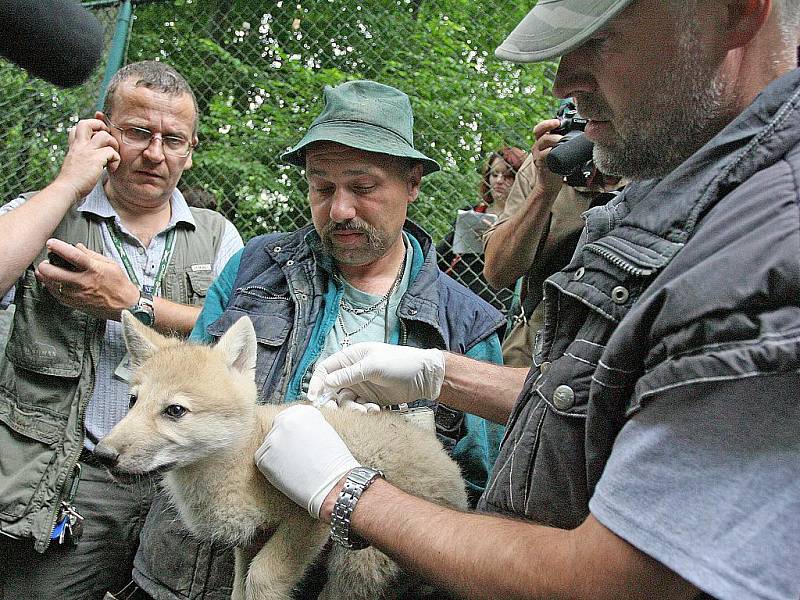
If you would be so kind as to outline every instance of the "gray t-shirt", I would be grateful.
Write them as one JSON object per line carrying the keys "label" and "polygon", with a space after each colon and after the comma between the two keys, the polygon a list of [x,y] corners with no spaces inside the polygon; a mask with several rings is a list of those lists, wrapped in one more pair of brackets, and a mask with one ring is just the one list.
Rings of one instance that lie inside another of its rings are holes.
{"label": "gray t-shirt", "polygon": [[[626,423],[615,441],[613,451],[589,505],[593,516],[622,538],[691,581],[702,581],[706,590],[719,598],[797,600],[800,587],[800,464],[796,463],[800,450],[800,404],[796,393],[800,388],[800,374],[764,375],[729,382],[705,381],[660,392],[658,400],[646,405]],[[743,386],[749,387],[749,402],[732,405],[731,400],[745,396]],[[788,556],[795,556],[795,569],[785,569]],[[750,565],[760,565],[754,572]]]}
{"label": "gray t-shirt", "polygon": [[[375,311],[367,311],[362,314],[355,314],[339,309],[333,326],[326,336],[320,357],[316,360],[320,361],[342,349],[342,341],[347,337],[351,344],[369,341],[391,341],[392,336],[396,336],[399,328],[399,319],[397,315],[397,308],[408,287],[413,257],[412,245],[405,241],[406,255],[403,273],[387,304],[380,307]],[[340,284],[343,288],[343,300],[358,309],[364,310],[375,305],[380,301],[380,297],[365,293],[342,280]]]}

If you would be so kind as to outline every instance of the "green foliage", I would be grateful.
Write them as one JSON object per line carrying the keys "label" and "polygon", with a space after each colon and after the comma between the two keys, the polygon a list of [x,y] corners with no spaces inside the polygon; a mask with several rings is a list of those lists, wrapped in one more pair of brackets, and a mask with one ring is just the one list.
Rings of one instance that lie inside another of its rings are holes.
{"label": "green foliage", "polygon": [[[554,112],[556,103],[547,93],[552,65],[514,65],[494,59],[493,50],[531,7],[529,0],[511,0],[493,5],[472,0],[312,0],[305,2],[238,0],[137,1],[126,60],[159,59],[173,64],[189,81],[197,95],[202,117],[193,167],[183,175],[182,187],[202,187],[215,194],[219,209],[232,219],[245,238],[270,230],[291,230],[310,220],[302,171],[280,163],[280,154],[296,143],[321,108],[323,86],[364,77],[396,86],[410,95],[415,114],[415,145],[442,165],[442,171],[425,178],[420,199],[409,213],[438,239],[450,228],[456,208],[476,203],[480,167],[487,153],[507,143],[529,149],[533,124]],[[4,168],[0,176],[3,198],[46,185],[58,172],[66,147],[68,126],[93,114],[103,70],[82,87],[63,91],[29,77],[21,70],[0,59],[0,149]],[[112,37],[117,6],[94,11],[106,26],[107,41]]]}
{"label": "green foliage", "polygon": [[0,188],[4,199],[8,200],[25,191],[39,189],[48,184],[58,171],[63,158],[67,135],[66,130],[83,110],[80,94],[70,90],[58,90],[47,84],[28,77],[24,71],[4,62],[0,66],[0,86],[5,92],[0,99],[0,125],[3,168],[0,174]]}
{"label": "green foliage", "polygon": [[410,95],[415,113],[416,146],[441,164],[444,170],[425,179],[420,200],[412,207],[411,216],[439,238],[450,228],[455,209],[477,201],[478,172],[485,154],[507,143],[529,149],[531,129],[538,120],[553,113],[555,102],[545,93],[549,86],[547,64],[521,67],[496,60],[492,51],[527,11],[527,2],[498,9],[467,0],[316,0],[306,3],[205,0],[177,0],[137,7],[128,61],[156,58],[170,62],[186,76],[197,93],[203,115],[194,167],[184,175],[184,185],[204,187],[217,195],[221,208],[233,219],[245,237],[275,229],[290,229],[306,223],[309,217],[301,171],[281,164],[278,156],[297,141],[320,109],[323,87],[351,79],[370,78],[399,88]]}

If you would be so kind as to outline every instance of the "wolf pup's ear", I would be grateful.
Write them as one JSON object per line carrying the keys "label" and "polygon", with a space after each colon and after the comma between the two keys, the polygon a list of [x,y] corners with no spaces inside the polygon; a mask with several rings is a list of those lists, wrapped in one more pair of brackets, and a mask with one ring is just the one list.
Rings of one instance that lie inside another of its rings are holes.
{"label": "wolf pup's ear", "polygon": [[153,330],[147,327],[134,317],[132,313],[126,310],[122,312],[122,323],[123,337],[133,366],[139,366],[162,346],[164,345],[165,338]]}
{"label": "wolf pup's ear", "polygon": [[257,342],[254,327],[249,317],[243,316],[232,325],[219,340],[216,347],[224,352],[227,366],[243,373],[249,373],[254,377],[255,373]]}

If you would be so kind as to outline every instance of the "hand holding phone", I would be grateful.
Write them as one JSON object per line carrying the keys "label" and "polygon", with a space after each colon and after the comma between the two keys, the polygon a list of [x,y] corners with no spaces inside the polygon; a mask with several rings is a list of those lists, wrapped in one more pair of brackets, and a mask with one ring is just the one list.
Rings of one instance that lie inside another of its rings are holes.
{"label": "hand holding phone", "polygon": [[48,262],[54,266],[72,271],[80,271],[79,267],[74,264],[70,262],[60,255],[52,251],[48,251],[47,258]]}

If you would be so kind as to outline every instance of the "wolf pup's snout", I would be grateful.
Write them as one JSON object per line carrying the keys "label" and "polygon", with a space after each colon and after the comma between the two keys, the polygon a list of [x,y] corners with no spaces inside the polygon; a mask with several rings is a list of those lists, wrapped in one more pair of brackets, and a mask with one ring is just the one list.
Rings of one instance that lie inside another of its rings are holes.
{"label": "wolf pup's snout", "polygon": [[107,447],[100,443],[95,448],[93,454],[102,464],[108,467],[114,467],[117,463],[119,458],[119,454],[117,451]]}

